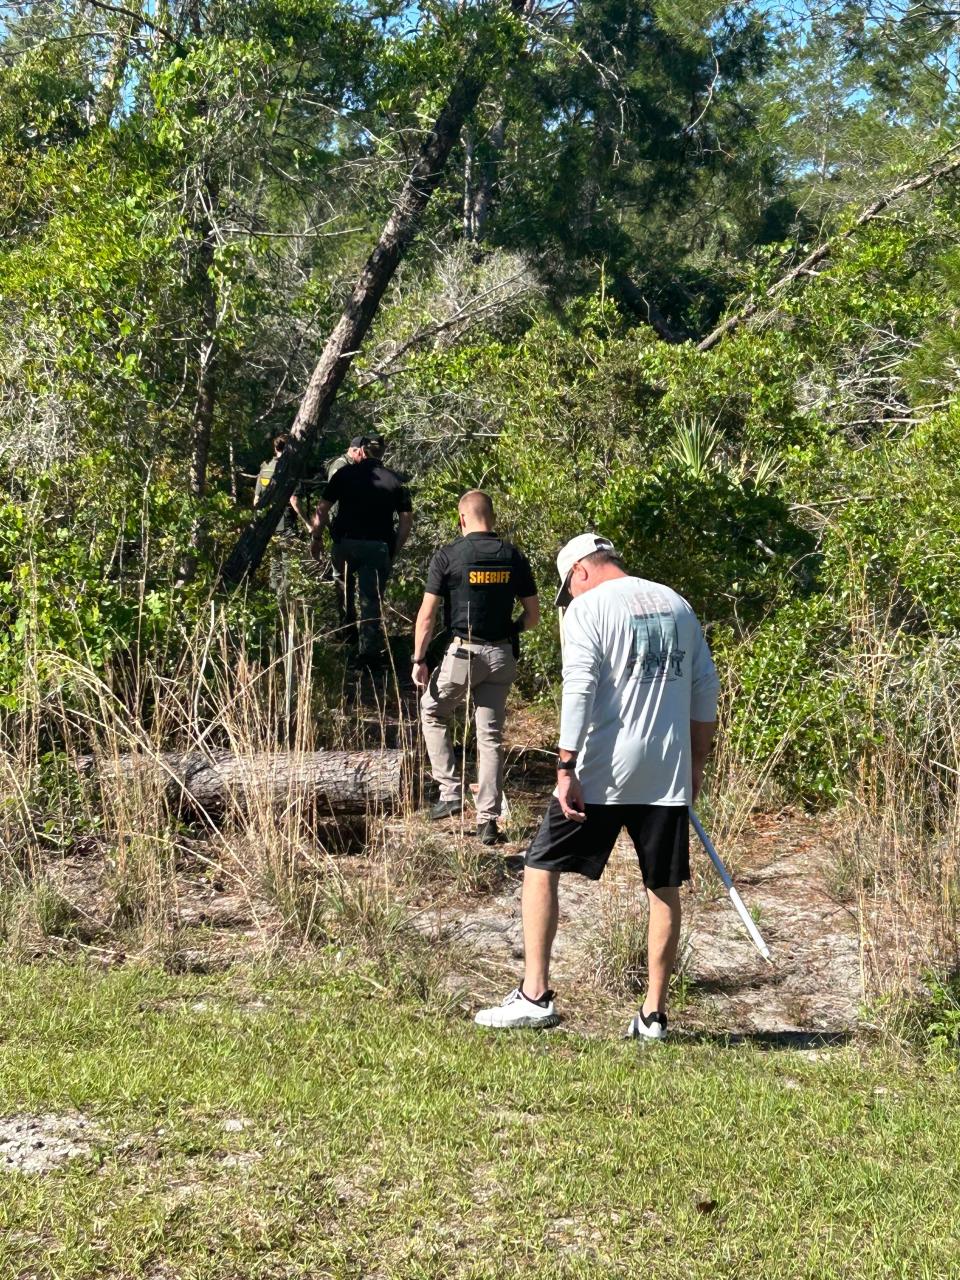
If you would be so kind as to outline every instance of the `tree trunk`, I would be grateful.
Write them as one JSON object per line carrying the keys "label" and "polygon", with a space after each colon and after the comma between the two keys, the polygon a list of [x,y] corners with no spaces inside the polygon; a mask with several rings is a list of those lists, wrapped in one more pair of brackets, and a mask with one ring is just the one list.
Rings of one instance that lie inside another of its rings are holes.
{"label": "tree trunk", "polygon": [[140,24],[133,18],[122,15],[118,22],[108,63],[96,95],[93,113],[95,123],[107,127],[119,103],[120,92],[129,61],[130,45]]}
{"label": "tree trunk", "polygon": [[[254,517],[239,538],[222,569],[222,578],[229,584],[239,583],[256,569],[304,470],[308,448],[328,420],[339,388],[372,323],[384,293],[419,226],[420,219],[442,177],[449,155],[478,100],[494,65],[496,19],[480,32],[420,153],[393,210],[314,369],[290,433],[290,439]],[[525,0],[508,0],[514,14],[522,13]]]}
{"label": "tree trunk", "polygon": [[505,115],[501,114],[489,131],[485,140],[485,152],[480,168],[479,181],[473,184],[469,196],[469,207],[465,221],[468,239],[477,242],[482,239],[493,203],[496,181],[496,173],[500,155],[505,144],[507,122]]}
{"label": "tree trunk", "polygon": [[462,229],[464,240],[474,240],[472,215],[473,205],[473,177],[474,143],[471,135],[468,131],[464,143],[464,172],[462,218]]}
{"label": "tree trunk", "polygon": [[614,275],[614,291],[623,303],[636,315],[650,325],[661,339],[670,343],[679,343],[684,339],[672,329],[660,310],[642,291],[626,272],[616,271]]}
{"label": "tree trunk", "polygon": [[207,490],[207,472],[211,432],[216,401],[218,341],[217,334],[217,298],[212,276],[215,250],[213,229],[207,224],[201,228],[204,233],[198,249],[197,282],[201,297],[201,335],[198,347],[197,368],[197,388],[192,416],[190,436],[191,456],[189,483],[191,495],[197,499],[204,498]]}
{"label": "tree trunk", "polygon": [[[197,382],[189,433],[190,458],[188,484],[191,497],[198,502],[206,496],[208,460],[217,393],[218,335],[218,303],[213,273],[216,245],[216,232],[212,221],[219,194],[219,185],[207,163],[201,161],[194,200],[202,212],[194,224],[198,238],[195,282],[200,301],[200,335],[197,347]],[[202,546],[206,531],[202,519],[196,515],[191,530],[189,548],[181,559],[180,580],[185,583],[193,578],[196,567],[196,556]],[[198,39],[203,35],[200,0],[191,0],[187,12],[191,34]],[[197,112],[205,121],[209,119],[209,104],[204,94],[199,100]]]}
{"label": "tree trunk", "polygon": [[309,804],[323,817],[336,818],[392,811],[401,806],[409,780],[408,757],[402,750],[391,749],[365,752],[259,753],[241,757],[232,754],[166,753],[158,755],[126,755],[100,762],[89,756],[78,759],[78,771],[97,774],[99,781],[135,785],[138,780],[162,785],[168,803],[175,809],[190,811],[218,821],[229,811],[251,812],[259,806],[284,809],[297,802]]}

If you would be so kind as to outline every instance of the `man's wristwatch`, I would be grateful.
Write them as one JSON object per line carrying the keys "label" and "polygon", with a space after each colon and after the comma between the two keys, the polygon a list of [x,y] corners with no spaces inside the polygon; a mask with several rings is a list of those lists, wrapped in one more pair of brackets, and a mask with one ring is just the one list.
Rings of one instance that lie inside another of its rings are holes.
{"label": "man's wristwatch", "polygon": [[576,758],[568,760],[557,760],[557,771],[560,772],[575,771],[577,763]]}
{"label": "man's wristwatch", "polygon": [[412,665],[420,665],[426,661],[426,657],[420,658],[412,657]]}

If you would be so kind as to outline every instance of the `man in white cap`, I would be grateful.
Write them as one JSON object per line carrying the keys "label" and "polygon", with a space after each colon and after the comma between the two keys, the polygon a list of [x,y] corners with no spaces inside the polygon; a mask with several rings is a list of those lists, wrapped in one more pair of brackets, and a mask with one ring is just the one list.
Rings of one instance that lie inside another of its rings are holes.
{"label": "man in white cap", "polygon": [[526,854],[522,900],[525,964],[524,980],[500,1005],[478,1011],[479,1025],[504,1028],[553,1026],[558,1020],[549,983],[550,956],[558,922],[558,882],[562,873],[576,873],[598,881],[622,828],[626,827],[636,850],[648,898],[648,987],[643,1003],[628,1026],[628,1036],[662,1040],[667,1030],[667,994],[680,936],[680,885],[689,878],[689,833],[687,807],[696,801],[716,726],[718,677],[698,620],[688,603],[668,586],[628,575],[610,540],[592,533],[568,541],[556,558],[561,584],[555,603],[565,609],[562,702],[556,789],[540,828]]}

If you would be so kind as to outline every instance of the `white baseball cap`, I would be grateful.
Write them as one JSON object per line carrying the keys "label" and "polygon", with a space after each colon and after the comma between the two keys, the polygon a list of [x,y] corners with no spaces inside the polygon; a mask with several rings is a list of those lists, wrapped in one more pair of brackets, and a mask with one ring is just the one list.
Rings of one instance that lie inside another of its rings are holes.
{"label": "white baseball cap", "polygon": [[556,607],[564,607],[570,603],[569,578],[575,563],[598,551],[604,551],[616,555],[615,547],[609,539],[593,533],[586,533],[577,536],[566,543],[557,555],[557,567],[561,585],[554,602]]}

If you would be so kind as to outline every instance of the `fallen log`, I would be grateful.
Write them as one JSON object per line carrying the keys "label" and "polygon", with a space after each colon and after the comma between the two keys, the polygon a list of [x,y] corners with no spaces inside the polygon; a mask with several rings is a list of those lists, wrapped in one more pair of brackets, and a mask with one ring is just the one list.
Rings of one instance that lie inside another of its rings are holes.
{"label": "fallen log", "polygon": [[218,819],[230,808],[248,812],[258,804],[281,809],[295,803],[310,803],[318,818],[334,819],[396,810],[402,803],[409,781],[406,752],[395,749],[371,751],[265,752],[239,756],[226,752],[205,754],[189,753],[128,754],[112,758],[81,757],[77,768],[103,782],[154,782],[162,787],[168,803],[175,808]]}

